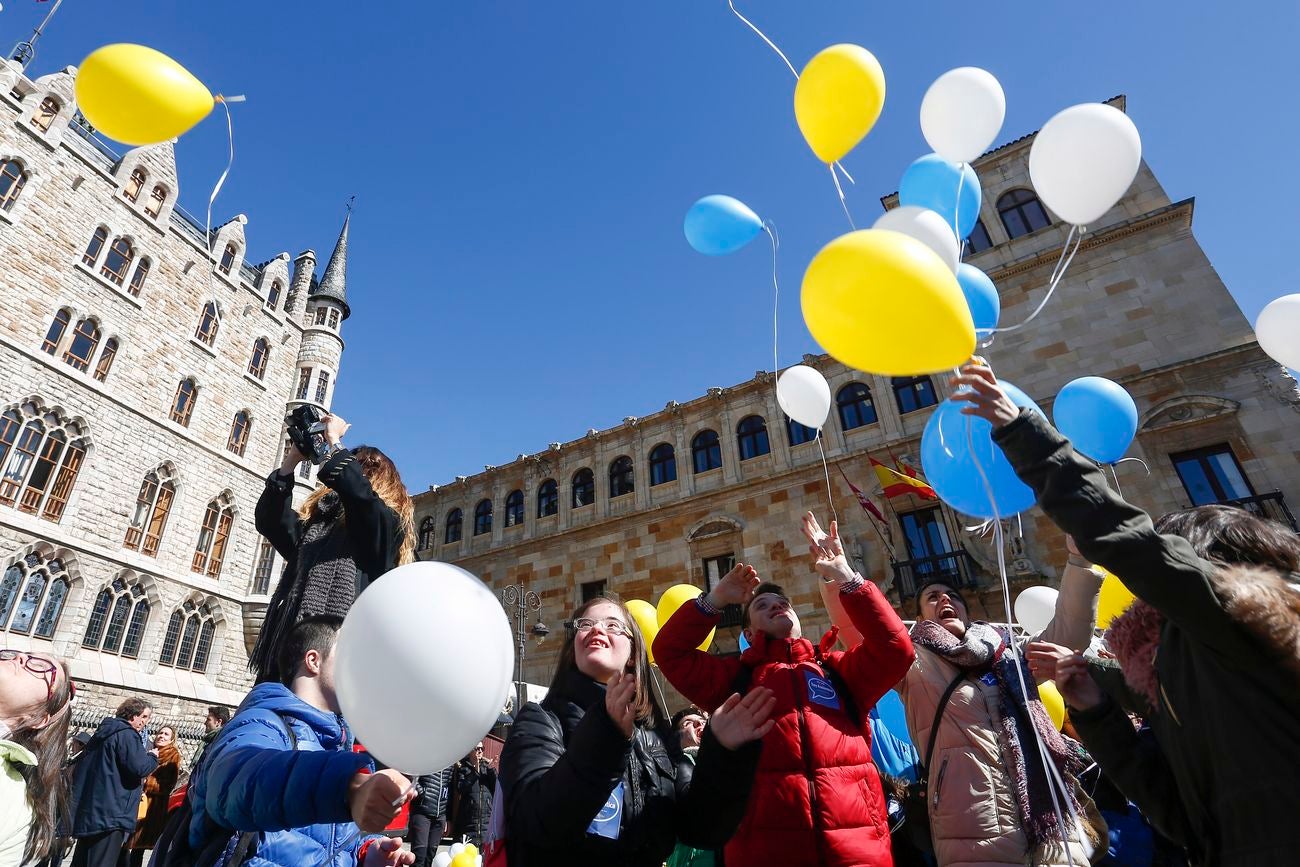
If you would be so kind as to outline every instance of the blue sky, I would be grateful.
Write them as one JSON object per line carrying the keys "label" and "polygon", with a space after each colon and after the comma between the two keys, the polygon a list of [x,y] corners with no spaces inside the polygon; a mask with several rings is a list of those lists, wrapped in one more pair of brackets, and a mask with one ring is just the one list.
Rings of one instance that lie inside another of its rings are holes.
{"label": "blue sky", "polygon": [[[334,407],[355,423],[353,440],[376,443],[395,456],[412,492],[621,421],[747,378],[771,365],[769,260],[760,244],[727,258],[700,257],[681,238],[681,217],[696,197],[717,191],[736,195],[779,226],[782,238],[781,364],[817,349],[800,318],[797,289],[806,261],[845,226],[826,171],[807,150],[792,119],[790,71],[717,0],[489,0],[383,3],[228,0],[222,3],[65,0],[31,70],[38,75],[69,65],[103,43],[138,40],[171,54],[217,91],[249,95],[235,117],[237,158],[213,221],[245,212],[253,262],[310,247],[327,257],[349,196],[355,193],[346,352]],[[957,65],[985,66],[1001,80],[1009,106],[1000,142],[1031,132],[1062,107],[1126,92],[1149,162],[1172,198],[1197,197],[1195,233],[1249,318],[1277,295],[1300,291],[1300,174],[1297,168],[1300,7],[1290,0],[1225,8],[1219,3],[872,3],[860,0],[741,0],[737,3],[799,66],[828,43],[857,41],[877,55],[889,81],[885,110],[874,132],[844,161],[859,183],[847,193],[860,223],[871,220],[909,162],[927,151],[916,116],[924,90],[937,75]],[[200,214],[224,160],[225,126],[213,116],[178,144],[183,206]],[[0,14],[0,43],[21,39],[48,6],[26,0],[9,0]]]}

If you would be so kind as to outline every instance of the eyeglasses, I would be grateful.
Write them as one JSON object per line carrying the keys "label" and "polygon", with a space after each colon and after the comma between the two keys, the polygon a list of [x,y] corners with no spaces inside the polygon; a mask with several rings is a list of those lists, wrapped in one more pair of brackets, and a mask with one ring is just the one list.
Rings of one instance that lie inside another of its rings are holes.
{"label": "eyeglasses", "polygon": [[607,634],[614,636],[630,636],[629,626],[620,619],[610,617],[600,620],[589,618],[580,618],[572,622],[573,628],[579,633],[590,632],[598,623]]}
{"label": "eyeglasses", "polygon": [[52,698],[54,685],[57,680],[57,664],[50,660],[21,651],[10,649],[0,649],[0,662],[10,661],[22,656],[22,664],[25,670],[41,678],[47,684],[47,702]]}

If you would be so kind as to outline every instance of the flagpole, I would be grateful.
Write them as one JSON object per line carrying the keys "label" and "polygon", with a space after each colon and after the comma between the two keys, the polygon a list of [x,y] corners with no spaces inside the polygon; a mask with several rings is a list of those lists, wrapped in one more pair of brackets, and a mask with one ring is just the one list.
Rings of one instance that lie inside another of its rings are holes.
{"label": "flagpole", "polygon": [[11,58],[22,64],[26,68],[35,57],[35,44],[54,15],[58,10],[64,0],[55,0],[52,6],[40,25],[36,27],[32,35],[28,40],[18,43],[11,53]]}
{"label": "flagpole", "polygon": [[[889,554],[891,564],[897,561],[896,553],[892,545],[886,538],[880,529],[874,516],[868,512],[869,522],[875,530],[880,540]],[[837,468],[846,482],[852,490],[856,490],[842,468],[842,465],[837,463]]]}

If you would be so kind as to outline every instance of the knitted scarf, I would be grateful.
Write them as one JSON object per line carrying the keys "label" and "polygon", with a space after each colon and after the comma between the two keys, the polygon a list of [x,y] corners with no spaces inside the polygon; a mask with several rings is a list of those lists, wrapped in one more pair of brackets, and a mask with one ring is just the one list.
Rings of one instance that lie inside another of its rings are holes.
{"label": "knitted scarf", "polygon": [[[970,624],[962,638],[956,637],[936,621],[919,621],[911,632],[912,642],[933,652],[977,680],[992,675],[998,688],[1000,719],[998,735],[1004,765],[1012,778],[1022,828],[1033,852],[1059,845],[1062,837],[1049,787],[1051,783],[1043,766],[1035,738],[1035,729],[1068,789],[1069,805],[1077,816],[1082,814],[1076,792],[1076,777],[1086,765],[1081,747],[1057,731],[1036,693],[1027,702],[1021,688],[1013,656],[1005,652],[1010,638],[1003,632],[981,621]],[[1026,663],[1021,658],[1020,663],[1026,686],[1032,686],[1035,682]],[[1062,813],[1068,817],[1069,809],[1062,803]]]}

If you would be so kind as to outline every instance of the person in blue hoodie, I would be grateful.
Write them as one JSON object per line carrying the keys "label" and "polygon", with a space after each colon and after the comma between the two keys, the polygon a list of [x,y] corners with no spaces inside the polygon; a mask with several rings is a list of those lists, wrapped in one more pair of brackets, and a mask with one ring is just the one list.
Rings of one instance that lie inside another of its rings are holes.
{"label": "person in blue hoodie", "polygon": [[412,792],[408,779],[392,769],[373,773],[368,756],[352,751],[353,739],[340,716],[333,676],[333,649],[342,620],[334,616],[306,618],[292,628],[282,644],[277,667],[286,680],[255,685],[217,739],[209,746],[192,780],[188,796],[193,811],[188,845],[200,852],[215,833],[230,838],[235,831],[261,831],[248,865],[296,867],[398,867],[414,863],[414,855],[401,849],[402,840],[377,836],[391,821]]}

